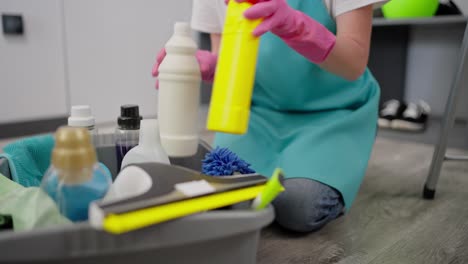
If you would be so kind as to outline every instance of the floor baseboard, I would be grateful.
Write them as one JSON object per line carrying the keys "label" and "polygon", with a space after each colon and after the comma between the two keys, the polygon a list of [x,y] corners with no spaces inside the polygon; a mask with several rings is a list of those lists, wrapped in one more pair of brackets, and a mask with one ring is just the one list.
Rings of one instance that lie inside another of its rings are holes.
{"label": "floor baseboard", "polygon": [[18,122],[12,123],[0,124],[0,139],[6,138],[27,136],[41,133],[52,132],[56,130],[60,126],[67,124],[67,117],[57,117],[55,118],[38,120]]}

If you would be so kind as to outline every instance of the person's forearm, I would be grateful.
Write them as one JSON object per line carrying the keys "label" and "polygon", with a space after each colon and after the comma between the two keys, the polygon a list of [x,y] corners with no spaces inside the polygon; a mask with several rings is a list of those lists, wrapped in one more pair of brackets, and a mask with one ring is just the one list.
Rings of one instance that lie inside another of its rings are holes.
{"label": "person's forearm", "polygon": [[221,38],[221,34],[217,33],[212,33],[210,34],[211,46],[211,52],[215,54],[218,54],[220,45]]}
{"label": "person's forearm", "polygon": [[[372,31],[372,6],[367,6],[354,11],[337,18],[338,29],[335,46],[333,48],[325,61],[319,64],[321,67],[348,80],[354,80],[360,77],[366,69],[368,61],[369,55],[371,31]],[[354,25],[354,27],[342,27],[340,32],[340,25]]]}
{"label": "person's forearm", "polygon": [[338,36],[334,47],[324,62],[319,65],[328,71],[340,76],[348,80],[355,80],[361,76],[365,70],[367,66],[369,54],[368,48],[358,41],[349,36]]}

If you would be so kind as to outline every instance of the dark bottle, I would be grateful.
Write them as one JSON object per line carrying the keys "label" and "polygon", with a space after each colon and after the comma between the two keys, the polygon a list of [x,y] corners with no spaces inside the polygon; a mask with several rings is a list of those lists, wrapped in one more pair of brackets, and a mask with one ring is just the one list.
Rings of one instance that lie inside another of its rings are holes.
{"label": "dark bottle", "polygon": [[117,157],[117,168],[120,172],[121,163],[123,158],[129,150],[138,145],[139,141],[139,136],[140,122],[142,118],[139,114],[139,109],[138,105],[121,105],[121,114],[118,118],[118,126],[115,132],[115,136],[116,142],[115,142]]}

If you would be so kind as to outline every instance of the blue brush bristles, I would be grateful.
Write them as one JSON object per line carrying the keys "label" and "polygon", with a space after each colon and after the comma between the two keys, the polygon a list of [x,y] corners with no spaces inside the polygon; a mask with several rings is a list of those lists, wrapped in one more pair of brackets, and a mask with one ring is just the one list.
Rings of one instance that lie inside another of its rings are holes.
{"label": "blue brush bristles", "polygon": [[223,176],[232,175],[235,173],[246,174],[255,173],[255,171],[249,167],[250,164],[241,159],[234,153],[226,148],[222,148],[218,147],[205,155],[205,159],[203,160],[202,171],[204,174],[214,176]]}

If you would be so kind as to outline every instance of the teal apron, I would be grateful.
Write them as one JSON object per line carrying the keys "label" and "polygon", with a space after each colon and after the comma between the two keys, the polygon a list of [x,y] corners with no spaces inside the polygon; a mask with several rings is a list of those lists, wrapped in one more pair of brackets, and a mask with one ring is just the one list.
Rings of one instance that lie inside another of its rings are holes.
{"label": "teal apron", "polygon": [[[216,134],[215,145],[229,148],[251,164],[256,171],[264,175],[271,175],[276,166],[282,168],[287,178],[304,178],[316,180],[331,186],[340,191],[348,210],[356,196],[365,173],[376,134],[378,105],[380,91],[378,84],[368,69],[357,81],[348,81],[323,69],[306,59],[289,47],[279,38],[271,33],[266,33],[261,39],[248,133],[244,135]],[[322,0],[288,0],[290,6],[305,13],[327,27],[332,32],[336,32],[336,26]]]}

